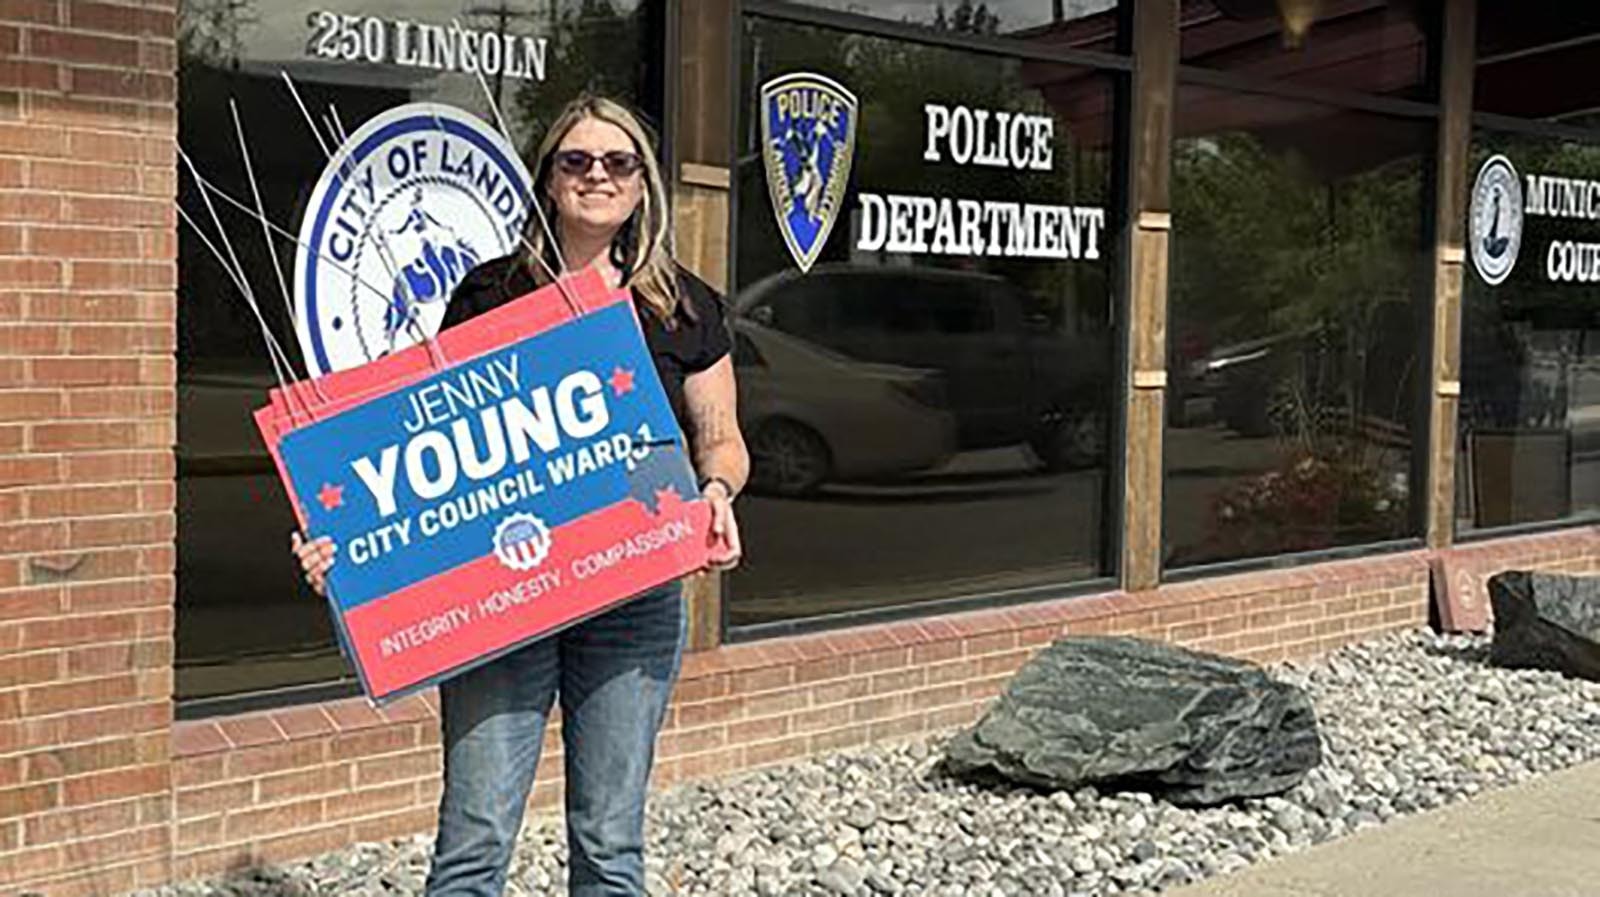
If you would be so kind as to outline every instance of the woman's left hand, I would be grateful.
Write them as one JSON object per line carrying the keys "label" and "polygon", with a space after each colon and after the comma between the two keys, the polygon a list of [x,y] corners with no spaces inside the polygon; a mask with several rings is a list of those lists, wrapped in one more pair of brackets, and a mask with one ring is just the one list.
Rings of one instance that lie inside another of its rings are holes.
{"label": "woman's left hand", "polygon": [[710,528],[713,545],[708,571],[727,571],[737,567],[742,556],[742,546],[737,518],[733,508],[733,498],[721,481],[711,481],[702,492],[710,505],[712,513]]}

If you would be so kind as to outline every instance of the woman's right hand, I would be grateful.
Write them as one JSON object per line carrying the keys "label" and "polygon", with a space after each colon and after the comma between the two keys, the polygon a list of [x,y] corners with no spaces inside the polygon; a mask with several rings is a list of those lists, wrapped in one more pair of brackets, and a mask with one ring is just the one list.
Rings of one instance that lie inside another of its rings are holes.
{"label": "woman's right hand", "polygon": [[336,549],[331,538],[323,537],[307,542],[299,532],[295,531],[291,535],[291,547],[302,567],[306,581],[319,595],[326,596],[326,575],[335,563]]}

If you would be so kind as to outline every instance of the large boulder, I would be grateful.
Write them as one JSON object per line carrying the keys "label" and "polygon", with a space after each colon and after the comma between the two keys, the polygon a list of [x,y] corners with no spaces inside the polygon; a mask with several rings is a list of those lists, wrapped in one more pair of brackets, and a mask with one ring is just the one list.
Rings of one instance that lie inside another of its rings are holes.
{"label": "large boulder", "polygon": [[1068,637],[1044,649],[1016,674],[994,705],[973,728],[957,735],[946,749],[946,767],[956,775],[1001,777],[1032,786],[1055,789],[1092,784],[1151,792],[1180,805],[1206,805],[1279,793],[1296,785],[1322,758],[1314,711],[1302,689],[1274,680],[1255,665],[1157,642],[1123,637]]}
{"label": "large boulder", "polygon": [[1600,681],[1600,577],[1580,577],[1514,571],[1494,575],[1488,582],[1494,621],[1490,660],[1500,666],[1553,670],[1578,678]]}

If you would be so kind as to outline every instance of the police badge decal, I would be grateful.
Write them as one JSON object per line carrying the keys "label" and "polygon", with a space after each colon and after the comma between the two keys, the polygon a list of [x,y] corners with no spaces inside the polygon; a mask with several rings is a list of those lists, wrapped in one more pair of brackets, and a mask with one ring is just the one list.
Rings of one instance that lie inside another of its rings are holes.
{"label": "police badge decal", "polygon": [[315,187],[302,223],[294,279],[297,334],[313,376],[358,366],[418,343],[436,333],[451,293],[468,271],[483,261],[510,253],[518,245],[530,212],[527,202],[532,180],[520,158],[499,133],[468,112],[446,105],[416,102],[388,110],[367,121],[336,150]]}
{"label": "police badge decal", "polygon": [[857,97],[835,81],[815,73],[792,73],[769,80],[760,88],[762,148],[769,191],[781,235],[802,272],[808,271],[819,255],[839,214],[848,180],[853,156],[858,114]]}

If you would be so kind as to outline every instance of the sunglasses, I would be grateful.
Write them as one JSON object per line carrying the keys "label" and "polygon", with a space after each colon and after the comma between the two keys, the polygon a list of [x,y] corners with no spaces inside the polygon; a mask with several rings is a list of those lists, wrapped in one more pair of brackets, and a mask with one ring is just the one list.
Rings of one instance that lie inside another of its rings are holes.
{"label": "sunglasses", "polygon": [[644,166],[644,159],[637,153],[625,151],[611,151],[601,154],[596,154],[580,149],[558,151],[554,155],[554,161],[559,170],[568,175],[579,176],[586,174],[597,160],[601,162],[606,172],[610,177],[618,179],[633,175]]}

